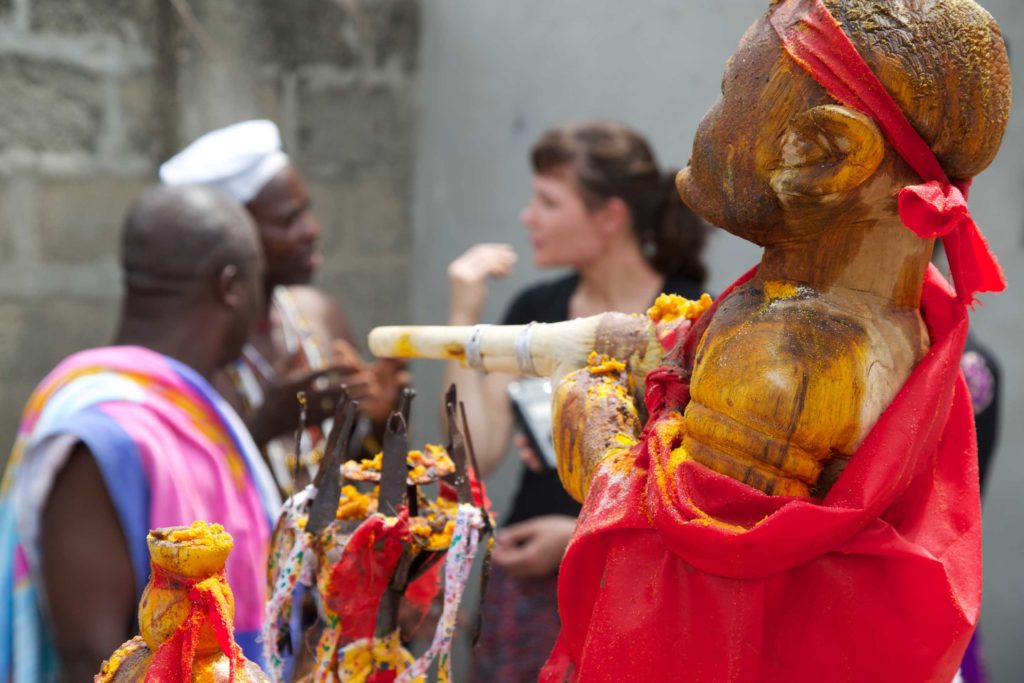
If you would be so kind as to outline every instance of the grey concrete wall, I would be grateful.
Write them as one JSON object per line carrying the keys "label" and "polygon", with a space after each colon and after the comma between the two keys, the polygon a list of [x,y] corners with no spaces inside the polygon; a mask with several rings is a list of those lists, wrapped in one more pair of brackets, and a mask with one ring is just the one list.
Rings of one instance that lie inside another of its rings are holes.
{"label": "grey concrete wall", "polygon": [[[501,240],[514,243],[523,262],[513,277],[493,289],[488,315],[494,321],[514,291],[541,276],[528,262],[530,251],[516,214],[529,197],[528,145],[548,126],[569,119],[602,116],[626,121],[649,135],[665,164],[685,164],[695,126],[718,94],[721,69],[745,29],[768,4],[763,0],[648,0],[628,4],[617,0],[473,0],[432,0],[424,5],[422,56],[417,88],[418,105],[414,199],[415,264],[412,293],[413,319],[421,324],[443,322],[446,314],[445,265],[472,242]],[[1018,681],[1024,668],[1024,589],[1019,579],[1024,566],[1024,512],[1019,493],[1024,483],[1024,464],[1017,445],[1024,442],[1024,422],[1015,418],[1024,411],[1024,362],[1018,350],[1024,335],[1021,280],[1024,275],[1024,241],[1022,211],[1024,172],[1024,134],[1018,105],[999,161],[976,184],[971,206],[1007,270],[1011,289],[974,313],[975,330],[1001,355],[1006,372],[1003,434],[986,507],[986,593],[984,628],[995,681]],[[717,291],[758,259],[756,249],[722,233],[711,244],[712,290]],[[1017,73],[1024,67],[1024,4],[1017,0],[986,0],[1013,45]],[[431,400],[439,394],[440,368],[430,363],[415,366],[421,394]],[[433,406],[420,405],[416,430],[421,436],[435,430]],[[494,490],[506,495],[517,468],[511,463],[491,480]]]}
{"label": "grey concrete wall", "polygon": [[35,383],[66,354],[111,340],[120,293],[115,251],[123,211],[139,190],[155,180],[157,164],[198,135],[214,127],[255,116],[273,117],[282,127],[287,148],[307,177],[324,233],[325,266],[318,282],[344,301],[356,330],[408,317],[409,264],[411,255],[409,205],[412,140],[411,86],[418,50],[419,12],[416,0],[188,0],[0,0],[0,284],[0,463],[5,460],[21,408]]}
{"label": "grey concrete wall", "polygon": [[118,2],[106,4],[59,0],[14,0],[0,5],[0,161],[0,392],[0,439],[5,459],[22,404],[35,383],[67,352],[108,340],[115,316],[112,304],[118,289],[114,252],[120,209],[144,186],[153,169],[158,146],[155,85],[149,78],[156,70],[157,14],[155,3]]}

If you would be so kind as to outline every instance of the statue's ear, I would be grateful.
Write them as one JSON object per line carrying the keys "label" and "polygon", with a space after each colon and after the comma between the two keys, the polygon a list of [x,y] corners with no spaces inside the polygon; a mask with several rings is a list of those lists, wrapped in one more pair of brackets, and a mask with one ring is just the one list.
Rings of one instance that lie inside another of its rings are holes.
{"label": "statue's ear", "polygon": [[837,105],[821,105],[803,112],[792,120],[783,139],[779,164],[771,172],[770,183],[783,205],[792,204],[822,203],[858,187],[874,174],[885,156],[885,142],[882,133],[870,118],[857,110]]}

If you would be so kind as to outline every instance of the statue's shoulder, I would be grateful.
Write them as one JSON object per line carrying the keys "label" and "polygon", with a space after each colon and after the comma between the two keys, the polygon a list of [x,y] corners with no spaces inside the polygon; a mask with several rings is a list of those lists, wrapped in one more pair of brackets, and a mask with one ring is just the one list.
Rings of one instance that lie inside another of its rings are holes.
{"label": "statue's shoulder", "polygon": [[738,288],[720,303],[697,352],[691,386],[692,401],[687,410],[687,430],[703,447],[736,454],[741,460],[779,468],[812,484],[818,466],[837,454],[851,455],[900,387],[899,383],[912,369],[925,332],[916,313],[871,306],[870,300],[826,298],[814,289],[753,282]]}

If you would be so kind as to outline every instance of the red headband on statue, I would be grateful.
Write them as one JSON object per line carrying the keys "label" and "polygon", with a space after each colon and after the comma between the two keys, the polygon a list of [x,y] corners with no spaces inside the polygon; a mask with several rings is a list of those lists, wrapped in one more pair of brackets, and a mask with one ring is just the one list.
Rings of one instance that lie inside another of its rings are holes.
{"label": "red headband on statue", "polygon": [[821,0],[781,0],[770,12],[770,21],[789,55],[836,100],[871,117],[881,129],[891,145],[925,183],[902,188],[898,200],[900,218],[907,227],[922,238],[942,237],[958,299],[966,306],[972,305],[978,292],[1002,292],[1006,285],[1002,270],[969,212],[966,201],[970,180],[949,180],[932,150],[916,130]]}

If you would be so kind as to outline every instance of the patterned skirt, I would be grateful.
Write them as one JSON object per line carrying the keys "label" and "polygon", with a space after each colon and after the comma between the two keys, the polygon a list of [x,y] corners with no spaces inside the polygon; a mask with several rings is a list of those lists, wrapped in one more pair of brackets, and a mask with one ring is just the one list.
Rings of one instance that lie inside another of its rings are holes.
{"label": "patterned skirt", "polygon": [[560,624],[557,608],[557,575],[536,579],[518,579],[510,576],[497,565],[492,565],[490,577],[482,609],[483,617],[480,639],[473,655],[474,660],[471,681],[475,683],[535,683],[558,637]]}

